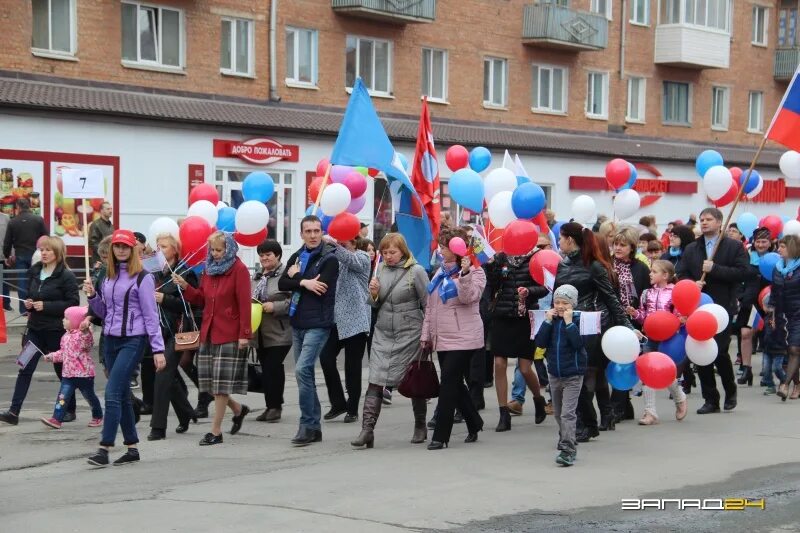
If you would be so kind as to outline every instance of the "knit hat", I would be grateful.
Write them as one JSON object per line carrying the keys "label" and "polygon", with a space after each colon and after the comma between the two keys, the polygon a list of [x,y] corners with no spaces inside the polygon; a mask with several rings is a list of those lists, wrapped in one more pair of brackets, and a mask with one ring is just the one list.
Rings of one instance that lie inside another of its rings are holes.
{"label": "knit hat", "polygon": [[70,322],[72,328],[77,329],[82,321],[87,316],[88,312],[88,307],[73,306],[66,309],[64,314],[66,319]]}
{"label": "knit hat", "polygon": [[555,291],[553,295],[553,299],[560,298],[568,301],[574,307],[576,307],[578,303],[578,291],[574,286],[567,284],[558,287]]}

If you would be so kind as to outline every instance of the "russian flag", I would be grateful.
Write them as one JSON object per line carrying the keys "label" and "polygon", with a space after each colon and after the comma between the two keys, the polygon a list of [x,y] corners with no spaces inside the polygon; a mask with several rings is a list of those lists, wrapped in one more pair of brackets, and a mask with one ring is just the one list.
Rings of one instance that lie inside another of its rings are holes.
{"label": "russian flag", "polygon": [[800,68],[798,68],[793,77],[773,118],[766,135],[768,139],[773,140],[795,151],[800,151],[800,79],[798,79],[798,75]]}
{"label": "russian flag", "polygon": [[754,330],[759,331],[764,327],[764,323],[763,319],[760,314],[757,310],[755,306],[753,306],[751,312],[750,316],[748,320],[748,326]]}
{"label": "russian flag", "polygon": [[495,251],[484,236],[485,229],[480,226],[475,226],[475,229],[472,234],[469,245],[469,253],[473,264],[476,268],[486,263],[494,257]]}

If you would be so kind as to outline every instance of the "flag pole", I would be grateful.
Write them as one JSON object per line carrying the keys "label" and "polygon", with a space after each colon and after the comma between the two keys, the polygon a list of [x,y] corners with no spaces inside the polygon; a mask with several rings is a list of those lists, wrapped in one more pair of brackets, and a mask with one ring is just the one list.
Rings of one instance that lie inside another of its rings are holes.
{"label": "flag pole", "polygon": [[316,216],[318,211],[321,200],[322,195],[327,185],[331,171],[332,167],[331,162],[327,166],[319,192],[312,211],[312,215]]}

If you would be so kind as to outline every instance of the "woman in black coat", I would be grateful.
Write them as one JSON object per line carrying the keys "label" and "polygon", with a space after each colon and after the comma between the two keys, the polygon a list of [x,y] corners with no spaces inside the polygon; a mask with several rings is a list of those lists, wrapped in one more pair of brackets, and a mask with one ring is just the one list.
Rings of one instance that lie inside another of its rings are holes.
{"label": "woman in black coat", "polygon": [[571,222],[560,226],[559,248],[566,257],[559,265],[553,289],[565,284],[573,285],[578,291],[578,302],[577,311],[601,312],[601,334],[584,337],[588,358],[588,364],[579,401],[577,441],[584,442],[599,435],[597,415],[592,402],[595,393],[601,414],[606,420],[610,420],[613,415],[608,386],[605,376],[605,369],[608,361],[601,349],[601,337],[606,330],[615,325],[620,325],[634,329],[620,301],[615,288],[616,277],[612,266],[603,254],[591,230],[584,228],[578,223]]}
{"label": "woman in black coat", "polygon": [[670,261],[677,268],[686,247],[695,240],[695,234],[689,226],[683,225],[677,225],[672,228],[669,239],[670,245],[666,252],[662,255],[661,259]]}
{"label": "woman in black coat", "polygon": [[754,337],[753,330],[750,325],[750,318],[754,307],[762,317],[767,314],[758,301],[758,296],[762,289],[769,285],[771,281],[766,279],[761,275],[759,267],[761,258],[766,254],[773,251],[770,231],[766,228],[759,228],[754,231],[751,241],[752,245],[749,251],[750,267],[750,274],[747,279],[742,285],[742,290],[739,296],[739,308],[733,327],[740,339],[740,348],[742,373],[737,382],[740,386],[746,383],[751,387],[753,382],[752,361],[752,356],[754,349]]}
{"label": "woman in black coat", "polygon": [[[41,355],[60,349],[60,341],[65,331],[63,326],[64,312],[68,307],[80,305],[77,279],[65,262],[65,245],[59,237],[42,238],[39,247],[42,258],[40,263],[33,265],[28,272],[28,297],[23,303],[28,312],[27,337],[39,350],[26,366],[19,371],[15,386],[12,402],[8,411],[0,413],[0,421],[14,425],[18,424],[18,417]],[[63,422],[75,421],[75,400],[74,395],[67,406],[67,413]],[[57,377],[61,379],[62,364],[53,364]]]}

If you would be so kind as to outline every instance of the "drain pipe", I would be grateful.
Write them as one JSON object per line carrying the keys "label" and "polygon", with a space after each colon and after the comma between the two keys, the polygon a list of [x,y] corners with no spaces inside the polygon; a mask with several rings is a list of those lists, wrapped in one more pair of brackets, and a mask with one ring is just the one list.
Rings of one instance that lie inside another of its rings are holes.
{"label": "drain pipe", "polygon": [[626,18],[627,8],[627,0],[621,0],[621,7],[622,13],[620,19],[621,24],[620,39],[620,80],[625,80],[625,57],[626,35],[626,28],[627,22]]}
{"label": "drain pipe", "polygon": [[278,95],[277,86],[277,53],[276,44],[278,0],[271,0],[270,5],[269,43],[270,52],[269,91],[269,100],[273,102],[279,102],[282,98]]}

